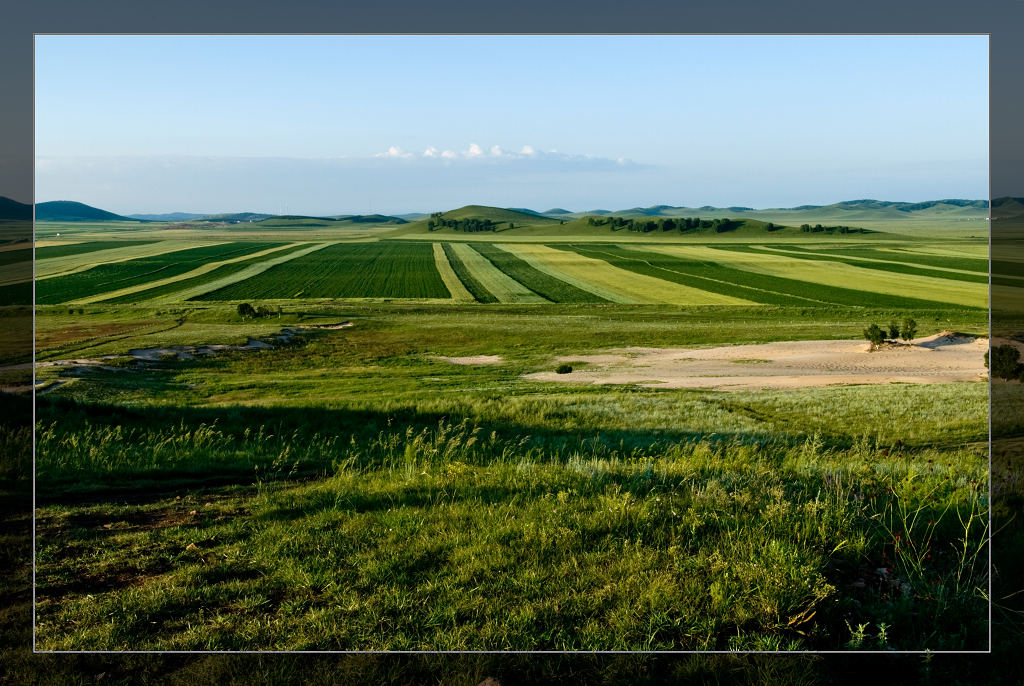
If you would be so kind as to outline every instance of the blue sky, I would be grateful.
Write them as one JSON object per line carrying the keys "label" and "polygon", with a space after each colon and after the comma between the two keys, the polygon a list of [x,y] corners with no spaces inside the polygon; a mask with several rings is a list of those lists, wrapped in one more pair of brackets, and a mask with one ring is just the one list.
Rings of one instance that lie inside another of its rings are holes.
{"label": "blue sky", "polygon": [[656,204],[779,207],[863,198],[916,201],[952,197],[985,198],[988,192],[988,37],[712,36],[616,37],[92,37],[42,36],[36,38],[36,200],[73,199],[121,213],[179,211],[256,211],[313,214],[432,211],[473,203],[534,208],[615,209]]}

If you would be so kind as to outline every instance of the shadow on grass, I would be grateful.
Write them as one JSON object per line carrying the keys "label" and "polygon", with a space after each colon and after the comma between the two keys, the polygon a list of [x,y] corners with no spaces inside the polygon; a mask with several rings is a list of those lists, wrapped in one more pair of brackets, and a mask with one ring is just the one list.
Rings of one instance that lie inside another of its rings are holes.
{"label": "shadow on grass", "polygon": [[[392,442],[388,449],[400,451],[417,435],[438,430],[439,426],[458,427],[465,423],[467,439],[473,427],[479,440],[471,451],[477,463],[524,458],[537,462],[559,462],[576,455],[595,457],[641,458],[673,445],[702,441],[712,445],[791,446],[803,439],[749,432],[715,433],[653,429],[632,430],[554,429],[497,422],[479,422],[469,414],[424,413],[411,410],[379,411],[339,409],[230,406],[213,408],[167,407],[136,408],[42,397],[37,400],[37,422],[58,437],[76,442],[80,451],[103,450],[95,436],[104,431],[121,431],[125,440],[109,448],[152,455],[157,443],[215,428],[219,442],[216,456],[196,448],[194,457],[158,466],[123,464],[109,468],[78,468],[73,464],[59,470],[47,466],[44,455],[37,468],[37,494],[43,502],[70,497],[77,500],[112,492],[143,491],[155,498],[182,488],[253,483],[255,475],[264,480],[318,476],[335,472],[334,462],[353,456],[355,468],[395,466],[381,461],[381,438]],[[276,455],[304,455],[290,471],[294,457],[284,466],[275,462]]]}

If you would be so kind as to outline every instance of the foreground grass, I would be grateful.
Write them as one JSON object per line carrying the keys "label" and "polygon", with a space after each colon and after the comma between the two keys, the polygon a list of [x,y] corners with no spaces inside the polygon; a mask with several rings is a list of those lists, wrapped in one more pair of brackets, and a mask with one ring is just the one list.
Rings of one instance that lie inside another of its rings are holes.
{"label": "foreground grass", "polygon": [[[67,383],[40,398],[37,409],[37,623],[39,647],[47,649],[367,649],[371,650],[984,649],[987,644],[987,458],[984,451],[986,392],[982,383],[726,393],[540,384],[520,379],[574,346],[587,351],[619,345],[678,345],[842,336],[859,324],[838,311],[589,307],[558,306],[555,313],[524,306],[502,308],[502,316],[461,307],[323,305],[322,311],[257,322],[235,321],[228,307],[175,311],[177,326],[164,331],[148,326],[162,315],[153,309],[90,308],[91,327],[78,333],[58,310],[42,320],[51,359],[85,344],[108,355],[146,344],[233,342],[296,323],[352,320],[350,329],[310,331],[284,347],[191,360],[110,361],[117,370],[47,368],[42,374]],[[437,355],[502,354],[506,362],[492,367],[452,366]],[[935,320],[962,330],[974,324],[970,314],[935,312]],[[103,338],[102,321],[118,326]]]}
{"label": "foreground grass", "polygon": [[[591,448],[552,462],[543,450],[444,422],[430,431],[386,430],[367,443],[322,436],[295,444],[332,460],[331,474],[303,482],[288,481],[302,458],[282,444],[277,460],[255,473],[254,485],[115,506],[46,505],[39,510],[38,636],[47,649],[499,649],[605,650],[866,648],[941,649],[982,648],[985,638],[985,459],[970,451],[900,451],[862,442],[850,450],[826,450],[816,438],[796,447],[693,443],[651,453]],[[272,438],[254,431],[239,452],[258,453]],[[44,435],[41,454],[53,452]]]}

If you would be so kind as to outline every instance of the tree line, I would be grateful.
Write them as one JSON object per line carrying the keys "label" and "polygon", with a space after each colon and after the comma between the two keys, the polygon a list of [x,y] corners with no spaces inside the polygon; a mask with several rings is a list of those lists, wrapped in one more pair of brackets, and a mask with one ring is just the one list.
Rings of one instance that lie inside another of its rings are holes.
{"label": "tree line", "polygon": [[[497,227],[499,223],[489,219],[472,218],[458,219],[443,218],[442,213],[433,213],[427,221],[427,227],[430,232],[444,228],[450,228],[458,231],[469,232],[496,231]],[[509,228],[514,228],[514,225],[510,221]]]}
{"label": "tree line", "polygon": [[813,233],[820,232],[827,232],[832,233],[837,231],[841,234],[856,233],[868,233],[864,228],[853,228],[846,226],[824,226],[821,224],[817,224],[813,226],[809,224],[802,224],[800,228],[802,232],[809,232]]}
{"label": "tree line", "polygon": [[595,217],[591,216],[586,218],[589,226],[609,226],[614,230],[626,229],[626,230],[646,233],[654,231],[668,232],[677,230],[681,232],[699,229],[712,229],[719,233],[727,231],[737,227],[739,222],[724,218],[706,219],[686,217],[674,218],[641,219],[617,217]]}
{"label": "tree line", "polygon": [[907,317],[900,322],[898,322],[894,319],[889,322],[887,329],[884,329],[873,323],[867,328],[863,332],[864,337],[870,342],[872,350],[887,341],[887,337],[895,342],[898,339],[909,341],[915,337],[917,332],[917,324],[914,319]]}

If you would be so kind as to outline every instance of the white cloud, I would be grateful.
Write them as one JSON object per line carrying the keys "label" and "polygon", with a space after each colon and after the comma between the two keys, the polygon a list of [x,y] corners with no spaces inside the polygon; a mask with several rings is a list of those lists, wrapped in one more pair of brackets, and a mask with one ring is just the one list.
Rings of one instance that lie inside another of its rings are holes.
{"label": "white cloud", "polygon": [[423,157],[438,157],[439,153],[438,149],[430,145],[423,153]]}
{"label": "white cloud", "polygon": [[441,153],[441,157],[445,159],[453,159],[457,157],[456,153],[450,150],[446,150]]}
{"label": "white cloud", "polygon": [[490,149],[490,154],[493,156],[499,157],[503,156],[503,151],[499,145],[493,145]]}
{"label": "white cloud", "polygon": [[407,159],[413,157],[412,153],[405,152],[402,148],[395,146],[390,146],[386,152],[382,153],[377,153],[374,157],[399,158]]}
{"label": "white cloud", "polygon": [[530,156],[537,154],[535,150],[532,146],[528,145],[524,145],[521,150],[520,154]]}
{"label": "white cloud", "polygon": [[480,157],[484,155],[482,148],[476,143],[471,143],[469,148],[464,154],[465,157],[470,158]]}

